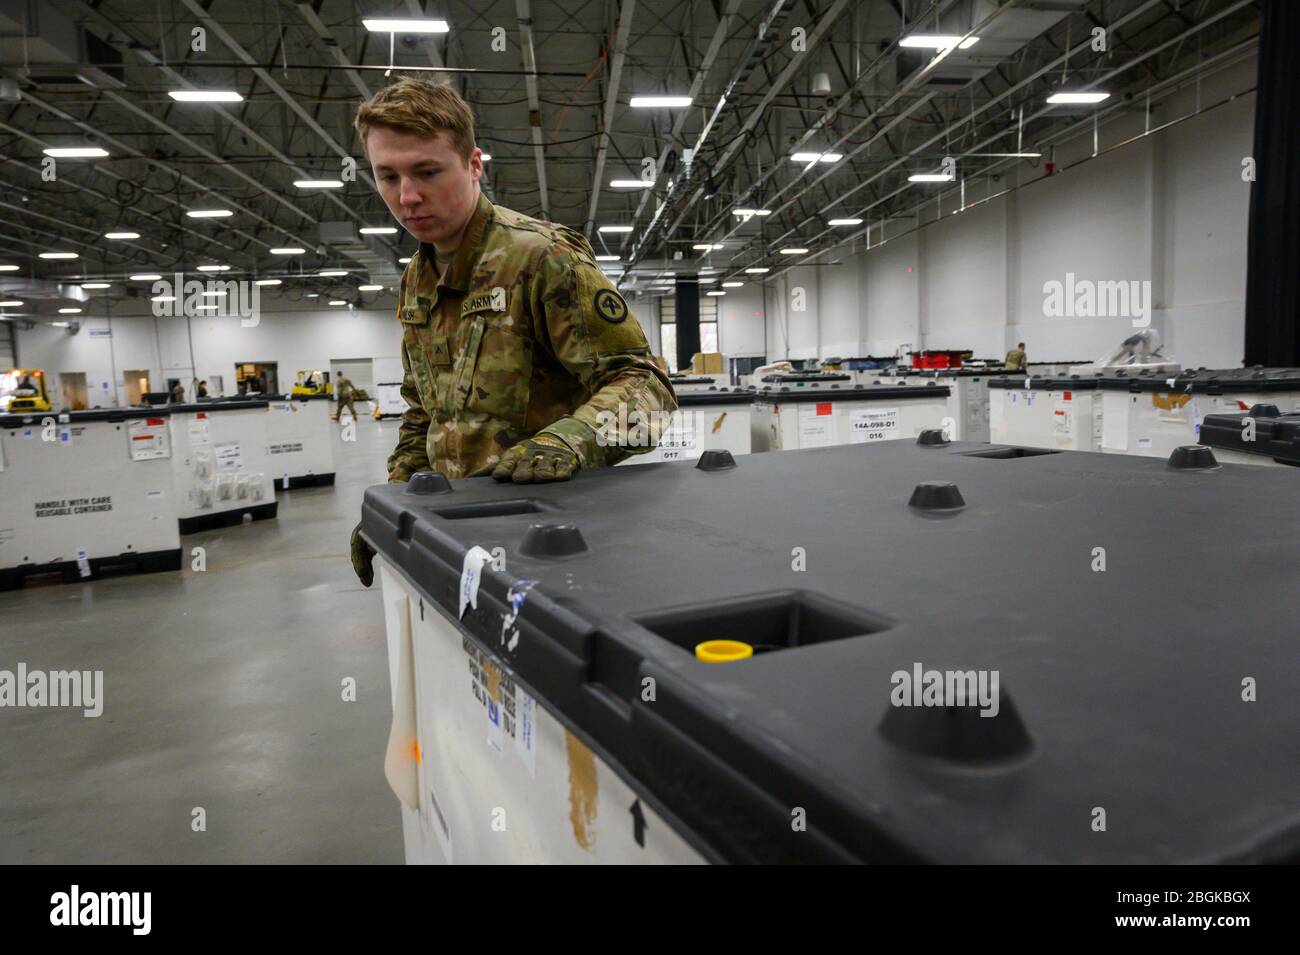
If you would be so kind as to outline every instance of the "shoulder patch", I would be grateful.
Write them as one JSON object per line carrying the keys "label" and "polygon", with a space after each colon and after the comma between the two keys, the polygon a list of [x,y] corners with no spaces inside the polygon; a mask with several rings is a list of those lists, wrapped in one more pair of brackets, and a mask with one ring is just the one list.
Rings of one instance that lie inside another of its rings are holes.
{"label": "shoulder patch", "polygon": [[597,289],[594,295],[593,302],[594,309],[601,318],[613,324],[618,324],[624,321],[628,314],[628,308],[624,300],[616,290],[609,287]]}

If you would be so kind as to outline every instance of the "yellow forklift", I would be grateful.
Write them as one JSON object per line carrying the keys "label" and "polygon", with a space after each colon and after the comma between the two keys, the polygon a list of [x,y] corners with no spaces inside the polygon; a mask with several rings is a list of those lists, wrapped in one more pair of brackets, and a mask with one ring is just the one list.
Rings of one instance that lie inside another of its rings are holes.
{"label": "yellow forklift", "polygon": [[53,410],[46,391],[46,383],[43,371],[38,369],[14,369],[0,375],[0,409],[13,414],[48,412]]}
{"label": "yellow forklift", "polygon": [[292,390],[292,396],[309,396],[332,395],[332,387],[329,372],[320,370],[300,370],[297,374],[297,381]]}

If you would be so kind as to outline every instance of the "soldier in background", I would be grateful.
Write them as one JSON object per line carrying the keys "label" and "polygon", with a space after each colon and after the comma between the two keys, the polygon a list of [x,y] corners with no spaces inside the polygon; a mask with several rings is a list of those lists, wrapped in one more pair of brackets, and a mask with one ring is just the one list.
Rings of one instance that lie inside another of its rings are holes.
{"label": "soldier in background", "polygon": [[347,377],[340,372],[337,382],[337,393],[338,409],[336,419],[342,422],[344,406],[348,409],[354,421],[356,420],[356,411],[353,403],[355,395],[354,387]]}
{"label": "soldier in background", "polygon": [[206,380],[200,380],[196,386],[196,399],[208,398],[208,394]]}
{"label": "soldier in background", "polygon": [[[667,378],[654,362],[642,329],[618,291],[596,264],[589,242],[573,229],[531,218],[490,202],[481,192],[482,161],[469,105],[450,87],[402,78],[359,107],[355,122],[386,206],[420,244],[402,278],[399,299],[404,377],[401,392],[407,404],[395,449],[388,461],[389,482],[403,482],[419,470],[435,470],[451,478],[491,474],[495,480],[517,482],[567,480],[577,468],[605,466],[654,448],[655,430],[648,445],[631,448],[597,434],[608,414],[652,423],[678,406]],[[361,537],[359,524],[351,542],[354,567],[365,586],[371,584],[373,552]]]}
{"label": "soldier in background", "polygon": [[170,399],[171,403],[183,403],[185,399],[184,389],[178,380],[173,386],[171,390]]}
{"label": "soldier in background", "polygon": [[1015,349],[1009,350],[1004,361],[1004,366],[1006,370],[1020,370],[1022,371],[1027,369],[1027,356],[1025,350],[1025,342],[1020,342]]}

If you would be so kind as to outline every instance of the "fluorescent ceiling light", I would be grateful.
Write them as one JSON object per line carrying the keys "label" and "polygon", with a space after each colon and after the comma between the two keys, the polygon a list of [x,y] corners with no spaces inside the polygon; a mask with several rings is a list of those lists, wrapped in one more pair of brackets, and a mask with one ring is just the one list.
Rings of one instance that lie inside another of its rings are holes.
{"label": "fluorescent ceiling light", "polygon": [[320,188],[342,188],[343,182],[339,180],[298,180],[293,183],[296,187],[305,189]]}
{"label": "fluorescent ceiling light", "polygon": [[787,247],[780,250],[780,254],[787,255],[800,255],[805,254],[809,251],[807,248],[795,247]]}
{"label": "fluorescent ceiling light", "polygon": [[19,265],[8,264],[0,265],[0,272],[9,272],[16,271],[19,269]]}
{"label": "fluorescent ceiling light", "polygon": [[176,296],[156,296],[151,298],[151,301],[158,302],[171,302],[176,300]]}
{"label": "fluorescent ceiling light", "polygon": [[1049,96],[1045,102],[1052,104],[1092,104],[1100,102],[1108,98],[1111,94],[1104,92],[1058,92]]}
{"label": "fluorescent ceiling light", "polygon": [[720,243],[710,244],[705,243],[701,244],[692,244],[692,250],[708,251],[724,249],[724,244]]}
{"label": "fluorescent ceiling light", "polygon": [[236,91],[216,90],[212,91],[202,90],[174,90],[167,93],[174,100],[180,102],[243,102],[243,96]]}
{"label": "fluorescent ceiling light", "polygon": [[766,273],[771,270],[769,267],[751,267],[744,270],[747,274],[761,274]]}
{"label": "fluorescent ceiling light", "polygon": [[121,240],[128,240],[140,238],[140,234],[135,232],[127,231],[121,232],[113,232],[105,233],[104,237],[108,239]]}
{"label": "fluorescent ceiling light", "polygon": [[710,284],[715,283],[718,281],[716,277],[699,277],[697,281],[702,284]]}
{"label": "fluorescent ceiling light", "polygon": [[70,307],[68,308],[58,308],[58,314],[81,314],[82,308]]}
{"label": "fluorescent ceiling light", "polygon": [[486,162],[492,160],[492,155],[487,152],[482,152],[480,157],[481,161]]}
{"label": "fluorescent ceiling light", "polygon": [[24,302],[19,300],[9,300],[7,301],[0,301],[0,307],[20,307],[24,305]]}
{"label": "fluorescent ceiling light", "polygon": [[282,247],[269,249],[271,255],[292,255],[303,254],[305,250],[299,247]]}
{"label": "fluorescent ceiling light", "polygon": [[832,226],[853,226],[860,225],[863,221],[862,219],[849,217],[850,218],[837,218],[828,220],[828,224]]}
{"label": "fluorescent ceiling light", "polygon": [[383,290],[384,285],[371,284],[369,285],[362,285],[358,287],[358,291],[378,291]]}
{"label": "fluorescent ceiling light", "polygon": [[66,328],[70,327],[70,323],[63,321],[57,321],[49,323],[54,327]]}
{"label": "fluorescent ceiling light", "polygon": [[614,179],[609,182],[610,188],[623,189],[647,189],[651,188],[655,185],[654,181],[648,181],[640,179]]}
{"label": "fluorescent ceiling light", "polygon": [[227,217],[233,215],[232,210],[218,209],[212,209],[208,210],[191,210],[186,213],[188,217],[195,218],[216,218]]}
{"label": "fluorescent ceiling light", "polygon": [[304,297],[311,298],[317,298],[319,297],[319,293],[309,293]]}
{"label": "fluorescent ceiling light", "polygon": [[358,230],[363,235],[381,235],[394,234],[398,231],[396,227],[364,227]]}
{"label": "fluorescent ceiling light", "polygon": [[408,33],[449,33],[449,26],[446,20],[438,19],[407,19],[385,18],[365,18],[363,24],[369,32]]}
{"label": "fluorescent ceiling light", "polygon": [[900,40],[900,45],[904,47],[933,49],[938,50],[949,49],[955,46],[961,49],[966,49],[978,43],[978,37],[967,37],[964,41],[960,35],[934,35],[912,34]]}
{"label": "fluorescent ceiling light", "polygon": [[843,158],[842,154],[830,152],[825,153],[807,152],[797,152],[790,156],[791,161],[806,163],[817,161],[824,163],[831,163],[839,161]]}
{"label": "fluorescent ceiling light", "polygon": [[141,274],[134,274],[129,276],[129,279],[133,281],[152,281],[161,279],[161,274],[146,273]]}
{"label": "fluorescent ceiling light", "polygon": [[908,177],[908,182],[948,182],[953,180],[953,176],[946,174],[938,173],[940,174],[915,174]]}
{"label": "fluorescent ceiling light", "polygon": [[723,282],[721,288],[731,288],[742,287],[745,283],[741,281],[730,281],[728,282]]}
{"label": "fluorescent ceiling light", "polygon": [[598,232],[607,233],[629,233],[633,231],[633,227],[629,225],[607,225],[598,227]]}
{"label": "fluorescent ceiling light", "polygon": [[346,305],[349,303],[345,300],[332,300],[328,303],[332,306],[341,306]]}
{"label": "fluorescent ceiling light", "polygon": [[38,254],[41,259],[54,260],[75,259],[79,257],[77,252],[47,252]]}
{"label": "fluorescent ceiling light", "polygon": [[193,306],[193,310],[197,311],[200,310],[216,310],[221,306],[214,304],[206,304],[204,305],[197,305]]}
{"label": "fluorescent ceiling light", "polygon": [[733,214],[739,216],[765,216],[771,214],[771,210],[765,209],[755,209],[743,208],[741,209],[733,209]]}
{"label": "fluorescent ceiling light", "polygon": [[398,259],[399,264],[409,264],[412,257],[402,257]]}
{"label": "fluorescent ceiling light", "polygon": [[685,107],[690,106],[692,102],[690,96],[633,96],[630,101],[631,108],[662,108]]}
{"label": "fluorescent ceiling light", "polygon": [[223,290],[209,290],[201,292],[201,297],[225,297],[227,293]]}
{"label": "fluorescent ceiling light", "polygon": [[348,274],[348,270],[329,270],[325,271],[320,271],[318,274],[319,277],[333,277],[344,276]]}
{"label": "fluorescent ceiling light", "polygon": [[221,272],[229,270],[232,267],[228,265],[204,265],[198,267],[198,271],[205,272]]}
{"label": "fluorescent ceiling light", "polygon": [[85,290],[92,290],[108,288],[110,287],[110,283],[91,282],[93,283],[82,283],[81,288]]}
{"label": "fluorescent ceiling light", "polygon": [[280,279],[262,279],[260,280],[255,280],[253,285],[260,286],[270,286],[283,284]]}
{"label": "fluorescent ceiling light", "polygon": [[96,147],[67,147],[65,148],[49,148],[42,150],[45,155],[57,158],[101,158],[110,155],[104,149]]}
{"label": "fluorescent ceiling light", "polygon": [[621,259],[619,255],[596,255],[595,260],[599,262],[617,262]]}
{"label": "fluorescent ceiling light", "polygon": [[723,291],[719,291],[718,290],[705,292],[706,296],[714,297],[725,296],[727,293]]}

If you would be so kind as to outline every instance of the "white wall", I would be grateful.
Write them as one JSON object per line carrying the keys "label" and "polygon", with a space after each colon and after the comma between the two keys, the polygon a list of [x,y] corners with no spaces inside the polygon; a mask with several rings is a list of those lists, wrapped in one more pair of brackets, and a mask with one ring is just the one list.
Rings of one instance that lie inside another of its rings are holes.
{"label": "white wall", "polygon": [[[113,404],[103,399],[117,383],[117,404],[126,403],[121,377],[126,369],[149,369],[153,390],[164,390],[166,377],[179,377],[191,396],[190,384],[194,377],[211,380],[214,375],[221,376],[226,394],[235,394],[235,365],[240,362],[277,362],[280,389],[289,390],[299,369],[328,368],[331,360],[371,358],[375,381],[401,381],[400,332],[391,309],[350,312],[346,308],[326,311],[262,312],[258,326],[243,328],[238,318],[192,319],[176,318],[141,316],[112,318],[112,337],[92,337],[92,330],[110,327],[107,318],[86,314],[78,334],[44,325],[19,333],[20,354],[27,367],[40,367],[53,376],[63,372],[85,372],[91,405]],[[191,370],[190,337],[192,333],[195,370]]]}
{"label": "white wall", "polygon": [[[1095,159],[1091,126],[1056,147],[1057,174],[1023,164],[1002,180],[967,183],[967,207],[960,212],[955,193],[921,211],[923,222],[890,221],[885,244],[852,255],[848,245],[819,259],[839,266],[796,268],[767,281],[767,359],[892,354],[903,343],[919,348],[972,348],[979,357],[999,358],[1017,341],[1024,340],[1033,361],[1093,360],[1133,332],[1132,317],[1055,318],[1045,313],[1044,282],[1075,280],[1151,282],[1151,323],[1166,343],[1166,351],[1186,366],[1229,367],[1241,364],[1250,186],[1241,180],[1241,162],[1253,149],[1254,95],[1248,92],[1221,106],[1223,100],[1255,85],[1253,59],[1215,73],[1154,105],[1149,121],[1140,103],[1100,127]],[[726,355],[758,354],[750,282],[722,310],[721,338]],[[809,312],[791,312],[790,290],[805,287]],[[1162,129],[1199,108],[1206,111]],[[935,206],[945,211],[935,222]]]}

